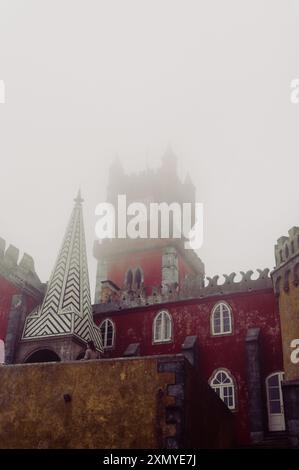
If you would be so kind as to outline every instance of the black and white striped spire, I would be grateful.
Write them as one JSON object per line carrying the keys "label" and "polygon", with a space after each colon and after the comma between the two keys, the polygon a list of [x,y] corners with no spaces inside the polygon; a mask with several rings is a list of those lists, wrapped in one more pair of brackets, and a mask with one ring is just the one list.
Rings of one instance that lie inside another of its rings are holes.
{"label": "black and white striped spire", "polygon": [[23,339],[33,339],[69,335],[73,335],[85,341],[92,339],[98,349],[102,350],[100,331],[93,321],[92,314],[85,238],[82,207],[83,200],[80,191],[75,199],[75,203],[67,229],[52,273],[49,281],[43,303],[27,317],[23,333]]}

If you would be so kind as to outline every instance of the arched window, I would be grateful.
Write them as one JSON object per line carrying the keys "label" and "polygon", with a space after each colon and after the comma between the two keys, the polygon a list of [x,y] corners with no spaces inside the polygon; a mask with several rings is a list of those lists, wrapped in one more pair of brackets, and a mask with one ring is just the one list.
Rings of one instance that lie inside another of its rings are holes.
{"label": "arched window", "polygon": [[102,344],[104,349],[108,349],[113,347],[114,345],[115,334],[115,330],[113,322],[109,319],[106,319],[101,322],[100,326],[100,330],[102,339]]}
{"label": "arched window", "polygon": [[129,269],[126,274],[125,279],[125,285],[127,289],[131,290],[133,282],[133,274],[131,269]]}
{"label": "arched window", "polygon": [[233,379],[229,372],[225,370],[217,370],[213,375],[210,381],[210,385],[227,406],[230,409],[235,409],[236,405],[235,392],[235,388]]}
{"label": "arched window", "polygon": [[213,335],[219,335],[228,334],[232,333],[232,316],[231,309],[228,304],[221,302],[216,305],[213,309],[211,317],[211,329]]}
{"label": "arched window", "polygon": [[141,269],[138,267],[135,272],[134,279],[134,284],[137,289],[140,289],[143,279],[143,277]]}
{"label": "arched window", "polygon": [[288,258],[289,256],[289,249],[287,243],[285,246],[285,257]]}
{"label": "arched window", "polygon": [[172,320],[170,314],[166,311],[160,311],[156,316],[154,320],[153,334],[153,338],[154,342],[167,342],[172,340]]}

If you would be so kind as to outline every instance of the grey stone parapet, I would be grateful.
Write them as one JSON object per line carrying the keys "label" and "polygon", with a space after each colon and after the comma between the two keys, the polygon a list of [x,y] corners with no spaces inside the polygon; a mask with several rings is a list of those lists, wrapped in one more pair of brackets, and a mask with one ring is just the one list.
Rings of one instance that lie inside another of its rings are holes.
{"label": "grey stone parapet", "polygon": [[236,273],[234,272],[228,275],[224,275],[225,280],[223,284],[218,284],[219,276],[207,277],[207,283],[203,285],[201,276],[189,276],[185,278],[180,286],[176,283],[166,286],[153,286],[151,295],[147,295],[143,285],[140,289],[133,291],[127,291],[124,289],[120,289],[119,294],[119,298],[110,303],[99,303],[94,306],[94,313],[100,313],[116,311],[128,308],[166,303],[187,300],[206,298],[213,296],[221,296],[227,294],[250,292],[273,288],[272,280],[269,274],[269,268],[264,269],[257,269],[258,275],[257,279],[251,279],[254,273],[252,270],[245,272],[241,272],[241,280],[235,282]]}
{"label": "grey stone parapet", "polygon": [[6,243],[4,239],[0,237],[0,275],[6,279],[14,285],[36,297],[40,297],[44,294],[45,286],[40,280],[35,271],[34,261],[32,257],[25,252],[19,262],[19,251],[15,246],[9,245],[6,249]]}
{"label": "grey stone parapet", "polygon": [[272,281],[269,272],[269,268],[262,269],[257,269],[258,275],[257,279],[251,279],[255,271],[249,270],[246,272],[240,271],[241,277],[241,281],[235,281],[236,271],[229,274],[223,274],[224,279],[224,283],[220,284],[218,283],[219,279],[219,275],[215,275],[214,277],[206,277],[207,283],[202,288],[196,278],[189,277],[184,280],[180,291],[181,295],[190,296],[194,296],[205,297],[211,295],[219,295],[232,293],[245,292],[267,289],[272,287]]}

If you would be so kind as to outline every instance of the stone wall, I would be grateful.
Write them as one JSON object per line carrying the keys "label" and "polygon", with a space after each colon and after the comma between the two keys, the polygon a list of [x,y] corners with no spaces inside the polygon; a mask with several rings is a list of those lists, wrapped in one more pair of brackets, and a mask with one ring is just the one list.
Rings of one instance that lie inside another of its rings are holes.
{"label": "stone wall", "polygon": [[[195,447],[227,447],[233,445],[232,415],[214,392],[195,375],[195,371],[181,355],[124,359],[14,365],[10,366],[0,366],[0,448],[176,448],[191,445]],[[205,435],[209,436],[208,443]]]}

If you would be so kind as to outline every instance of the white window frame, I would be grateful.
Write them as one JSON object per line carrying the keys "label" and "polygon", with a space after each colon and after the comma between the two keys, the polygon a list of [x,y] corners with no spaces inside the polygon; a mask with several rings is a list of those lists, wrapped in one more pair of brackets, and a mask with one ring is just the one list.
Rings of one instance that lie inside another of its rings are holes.
{"label": "white window frame", "polygon": [[[111,349],[114,347],[115,339],[115,327],[114,323],[110,318],[106,318],[100,323],[99,327],[103,344],[102,345],[104,350]],[[108,328],[108,324],[111,324],[112,328],[112,344],[108,346],[107,345]],[[103,338],[101,329],[104,325],[105,323],[105,327],[104,338]]]}
{"label": "white window frame", "polygon": [[[233,377],[229,371],[225,369],[218,369],[213,372],[212,376],[209,381],[211,387],[231,411],[236,409],[236,390],[235,381]],[[226,387],[231,387],[232,391],[232,396],[232,405],[229,405],[225,400],[225,396],[224,392]],[[229,382],[213,383],[216,379],[217,375],[221,373],[224,374],[226,378],[230,381]],[[219,393],[217,393],[217,390],[219,390]]]}
{"label": "white window frame", "polygon": [[[161,310],[163,311],[159,311],[155,317],[153,324],[153,343],[160,343],[171,342],[172,340],[172,333],[173,329],[172,318],[170,314],[167,310]],[[157,335],[157,322],[161,317],[161,329],[160,336]],[[166,329],[166,321],[169,321],[169,332],[168,336],[165,335]]]}
{"label": "white window frame", "polygon": [[[229,304],[225,302],[221,301],[216,304],[213,308],[211,316],[211,331],[213,336],[225,335],[229,335],[232,334],[232,310]],[[215,317],[216,311],[219,307],[220,309],[220,331],[218,332],[215,331]],[[229,330],[225,331],[224,330],[224,308],[228,310],[229,314]]]}
{"label": "white window frame", "polygon": [[[282,388],[281,384],[284,379],[284,372],[282,371],[272,372],[269,376],[267,376],[265,381],[267,398],[268,425],[269,431],[285,431],[285,423],[284,404],[283,397]],[[271,401],[278,401],[280,406],[280,412],[275,412],[271,411]],[[277,387],[279,394],[279,398],[270,399],[270,390]],[[270,379],[273,377],[277,377],[278,385],[270,385]],[[276,422],[278,418],[278,423]],[[279,424],[277,429],[277,424]]]}

